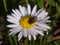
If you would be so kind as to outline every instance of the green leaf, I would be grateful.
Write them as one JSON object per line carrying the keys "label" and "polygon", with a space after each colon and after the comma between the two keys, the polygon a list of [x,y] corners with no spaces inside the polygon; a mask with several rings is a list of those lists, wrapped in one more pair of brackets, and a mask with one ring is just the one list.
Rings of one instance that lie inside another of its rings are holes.
{"label": "green leaf", "polygon": [[39,8],[44,8],[44,0],[36,0],[36,2]]}
{"label": "green leaf", "polygon": [[18,45],[18,40],[15,34],[13,38],[15,45]]}
{"label": "green leaf", "polygon": [[6,12],[9,10],[7,10],[7,6],[6,1],[8,0],[3,0],[4,7]]}
{"label": "green leaf", "polygon": [[10,35],[8,35],[9,40],[10,44],[11,45],[13,45],[13,41]]}
{"label": "green leaf", "polygon": [[50,6],[54,5],[55,5],[55,4],[54,0],[48,0],[48,4],[52,5]]}

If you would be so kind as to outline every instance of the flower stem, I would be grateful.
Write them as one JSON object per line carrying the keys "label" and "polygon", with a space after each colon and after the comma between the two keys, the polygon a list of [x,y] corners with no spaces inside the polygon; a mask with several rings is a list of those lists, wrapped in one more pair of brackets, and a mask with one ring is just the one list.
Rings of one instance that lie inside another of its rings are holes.
{"label": "flower stem", "polygon": [[32,38],[30,42],[30,45],[35,45],[35,40]]}
{"label": "flower stem", "polygon": [[38,7],[39,5],[39,8],[44,8],[44,0],[36,0],[37,2]]}
{"label": "flower stem", "polygon": [[11,36],[8,35],[9,40],[10,44],[11,45],[13,45],[13,41],[11,37]]}
{"label": "flower stem", "polygon": [[47,41],[48,35],[47,33],[44,37],[44,40],[43,45],[47,45]]}
{"label": "flower stem", "polygon": [[3,0],[4,7],[6,12],[7,12],[7,8],[6,1],[8,0]]}
{"label": "flower stem", "polygon": [[38,7],[41,8],[40,5],[40,4],[39,0],[36,0]]}
{"label": "flower stem", "polygon": [[15,45],[18,45],[18,41],[16,35],[13,36],[15,37],[13,37]]}
{"label": "flower stem", "polygon": [[42,45],[42,36],[38,37],[40,38],[40,45]]}

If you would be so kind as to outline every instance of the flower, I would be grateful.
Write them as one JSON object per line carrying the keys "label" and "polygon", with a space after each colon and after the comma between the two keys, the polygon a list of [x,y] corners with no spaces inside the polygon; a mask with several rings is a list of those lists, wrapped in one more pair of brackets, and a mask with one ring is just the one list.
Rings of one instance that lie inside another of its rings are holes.
{"label": "flower", "polygon": [[46,15],[48,15],[48,11],[47,13],[46,10],[40,9],[37,11],[37,6],[36,5],[34,6],[32,12],[31,10],[31,6],[28,4],[27,8],[23,6],[19,5],[19,10],[17,9],[13,10],[15,9],[12,9],[13,13],[10,14],[12,15],[7,15],[7,21],[13,23],[6,26],[12,29],[8,30],[12,32],[9,33],[9,35],[16,35],[14,34],[18,33],[18,41],[20,41],[23,36],[26,37],[28,37],[29,40],[31,40],[31,35],[35,41],[36,39],[36,35],[40,34],[40,35],[44,36],[44,31],[49,31],[46,29],[50,29],[50,28],[47,24],[47,23],[52,21],[48,20],[50,17]]}

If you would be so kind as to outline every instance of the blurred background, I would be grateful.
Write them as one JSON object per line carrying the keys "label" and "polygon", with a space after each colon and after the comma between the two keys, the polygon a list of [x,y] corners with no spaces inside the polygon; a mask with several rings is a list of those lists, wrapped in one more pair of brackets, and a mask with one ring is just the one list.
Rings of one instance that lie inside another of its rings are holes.
{"label": "blurred background", "polygon": [[[60,0],[0,0],[0,45],[60,45]],[[27,4],[30,4],[32,8],[34,5],[37,5],[37,10],[41,8],[45,9],[49,14],[50,18],[49,20],[53,21],[50,23],[49,24],[51,28],[51,31],[50,29],[48,34],[45,33],[45,36],[43,37],[39,35],[37,36],[37,40],[33,40],[33,37],[32,40],[30,41],[26,38],[23,37],[21,40],[21,41],[18,42],[17,38],[18,40],[17,35],[14,35],[13,37],[9,35],[9,28],[6,27],[7,24],[9,24],[6,19],[7,19],[7,15],[10,14],[11,14],[13,8],[14,9],[18,9],[19,5],[22,5],[27,6]]]}

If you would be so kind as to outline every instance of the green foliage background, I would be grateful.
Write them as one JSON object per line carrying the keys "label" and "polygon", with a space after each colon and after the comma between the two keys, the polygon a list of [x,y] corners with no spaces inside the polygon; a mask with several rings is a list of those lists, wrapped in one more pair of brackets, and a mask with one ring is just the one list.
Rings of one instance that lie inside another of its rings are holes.
{"label": "green foliage background", "polygon": [[[52,40],[52,36],[53,32],[57,29],[55,28],[59,28],[60,26],[60,0],[0,0],[0,41],[3,41],[1,45],[60,45],[60,40]],[[18,42],[17,39],[17,35],[13,36],[14,37],[10,36],[9,35],[9,30],[8,32],[9,29],[5,26],[9,23],[5,20],[8,18],[6,18],[8,14],[10,14],[12,11],[12,9],[16,9],[17,8],[18,10],[18,6],[21,5],[27,6],[27,4],[29,4],[33,7],[35,5],[37,5],[38,9],[42,8],[47,10],[49,12],[49,16],[52,17],[50,19],[52,22],[48,24],[51,26],[52,29],[49,31],[49,34],[46,34],[46,32],[44,37],[43,37],[39,35],[38,37],[37,35],[37,40],[33,40],[33,37],[32,40],[30,41],[26,38],[22,38],[21,41]]]}

